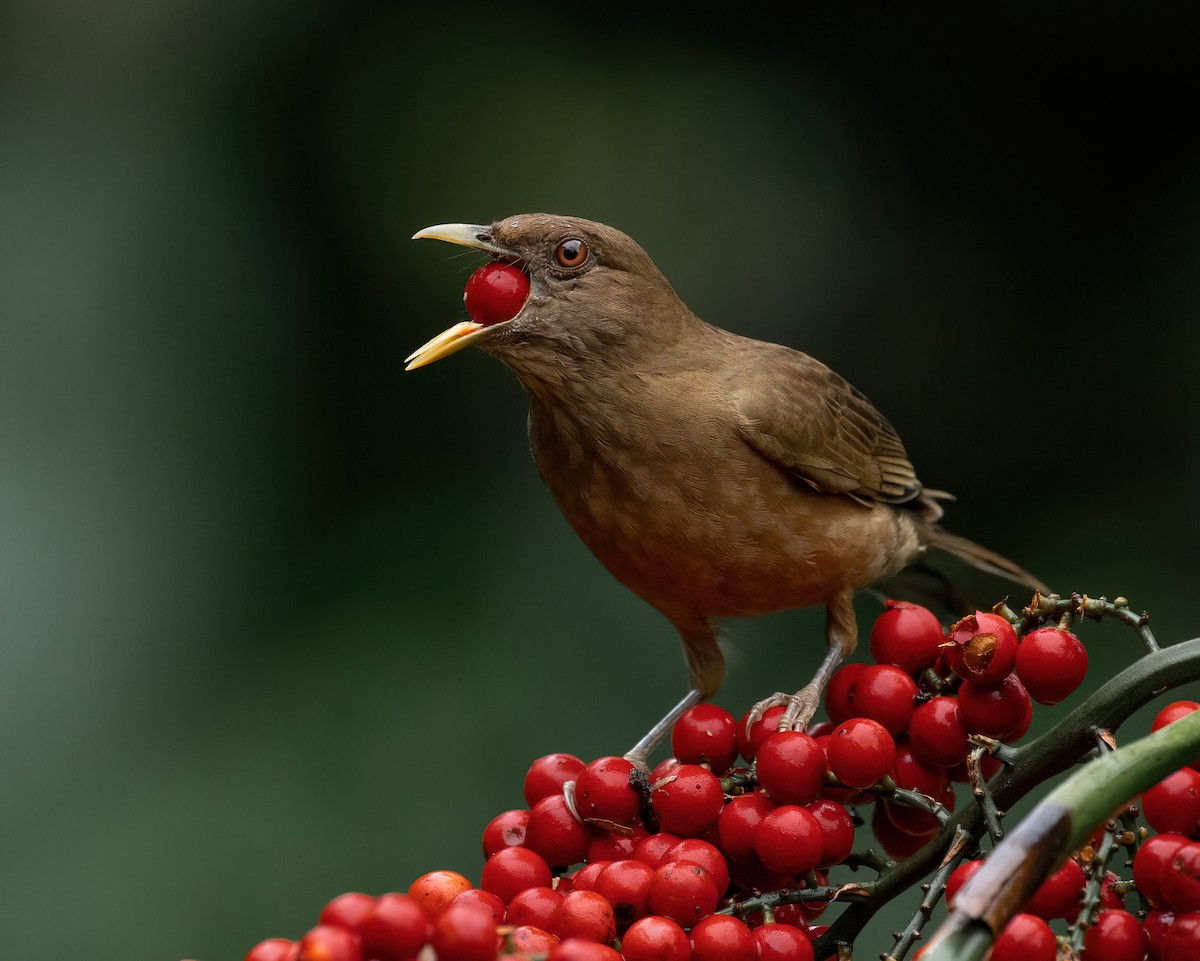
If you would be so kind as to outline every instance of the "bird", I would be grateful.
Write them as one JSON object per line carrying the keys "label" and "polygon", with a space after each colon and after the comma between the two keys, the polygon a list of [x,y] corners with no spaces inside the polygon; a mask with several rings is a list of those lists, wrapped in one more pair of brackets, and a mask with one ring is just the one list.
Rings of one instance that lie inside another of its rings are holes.
{"label": "bird", "polygon": [[[529,396],[528,435],[532,456],[558,507],[583,542],[615,578],[664,615],[679,633],[688,670],[689,691],[625,756],[641,765],[685,711],[717,694],[726,670],[717,627],[726,620],[818,605],[825,607],[824,655],[810,683],[793,695],[776,694],[755,705],[755,718],[776,702],[788,705],[779,728],[800,729],[812,719],[826,683],[859,641],[854,598],[859,591],[908,581],[945,604],[975,603],[960,588],[963,569],[1046,594],[1044,583],[1001,555],[942,529],[943,502],[951,495],[923,486],[894,427],[856,387],[816,358],[789,346],[753,339],[707,323],[692,312],[648,254],[627,234],[594,220],[534,212],[480,224],[450,223],[423,228],[412,239],[434,239],[478,250],[520,270],[528,280],[528,294],[509,319],[490,323],[460,322],[426,343],[406,360],[409,371],[474,345],[512,369]],[[934,556],[949,557],[960,573],[948,574]]]}

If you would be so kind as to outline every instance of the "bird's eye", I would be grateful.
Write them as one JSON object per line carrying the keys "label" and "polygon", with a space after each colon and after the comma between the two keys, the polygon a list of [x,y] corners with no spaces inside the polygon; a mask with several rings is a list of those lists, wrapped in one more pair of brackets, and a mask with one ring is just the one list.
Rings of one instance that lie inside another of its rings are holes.
{"label": "bird's eye", "polygon": [[588,248],[585,242],[578,239],[568,239],[560,243],[555,250],[555,257],[558,264],[563,267],[574,268],[583,264],[588,255]]}

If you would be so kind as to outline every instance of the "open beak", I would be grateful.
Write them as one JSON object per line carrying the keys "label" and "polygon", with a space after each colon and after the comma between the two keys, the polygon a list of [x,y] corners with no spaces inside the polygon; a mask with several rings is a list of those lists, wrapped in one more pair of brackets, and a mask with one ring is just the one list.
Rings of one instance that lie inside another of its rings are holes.
{"label": "open beak", "polygon": [[[454,325],[436,336],[422,346],[406,359],[406,372],[427,365],[459,351],[477,341],[489,327],[470,321],[464,321]],[[512,256],[510,252],[491,242],[488,227],[480,225],[460,224],[442,224],[425,228],[414,234],[412,239],[434,239],[489,252],[501,256]]]}

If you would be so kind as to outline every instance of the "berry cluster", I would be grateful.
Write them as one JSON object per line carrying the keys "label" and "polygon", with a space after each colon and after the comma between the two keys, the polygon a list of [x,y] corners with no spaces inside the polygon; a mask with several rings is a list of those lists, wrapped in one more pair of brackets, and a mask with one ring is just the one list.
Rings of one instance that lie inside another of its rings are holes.
{"label": "berry cluster", "polygon": [[[982,749],[1018,740],[1029,727],[1034,703],[1053,704],[1068,696],[1083,680],[1088,656],[1076,636],[1059,627],[1037,627],[1022,637],[1000,613],[977,611],[946,630],[931,612],[915,604],[891,601],[870,632],[871,664],[847,664],[830,680],[825,703],[828,718],[805,731],[777,731],[781,706],[736,717],[714,704],[688,710],[672,731],[672,756],[647,774],[619,756],[585,762],[567,753],[535,759],[524,778],[525,807],[499,813],[482,831],[484,862],[478,886],[456,872],[435,871],[418,878],[405,893],[341,895],[326,905],[315,926],[297,941],[274,938],[255,945],[244,961],[409,961],[430,950],[439,961],[491,961],[499,957],[561,961],[814,961],[815,920],[846,888],[828,875],[887,860],[852,853],[857,828],[868,821],[875,839],[891,859],[903,860],[929,842],[955,807],[955,782],[981,786],[1001,764]],[[1200,922],[1200,772],[1184,768],[1144,795],[1145,820],[1159,833],[1136,851],[1133,883],[1107,878],[1085,947],[1087,961],[1199,958]],[[1083,854],[1060,869],[999,936],[992,961],[1054,961],[1059,945],[1049,922],[1094,910],[1082,894],[1096,873]],[[963,862],[944,883],[948,905],[982,860]],[[1125,909],[1124,892],[1135,883],[1153,909],[1143,922]],[[1157,725],[1198,706],[1166,708]]]}

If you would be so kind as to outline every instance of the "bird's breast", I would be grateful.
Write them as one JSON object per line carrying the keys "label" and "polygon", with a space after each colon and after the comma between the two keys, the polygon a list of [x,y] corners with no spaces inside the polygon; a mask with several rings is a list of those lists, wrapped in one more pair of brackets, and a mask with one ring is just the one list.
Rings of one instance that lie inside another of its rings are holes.
{"label": "bird's breast", "polygon": [[599,390],[600,399],[583,397],[549,403],[535,397],[530,412],[530,443],[540,471],[570,525],[615,577],[656,607],[715,616],[753,615],[821,603],[842,589],[864,585],[894,572],[918,549],[912,522],[888,506],[865,507],[846,498],[814,492],[750,449],[708,400],[677,390],[668,397],[640,394],[640,382],[618,391]]}

